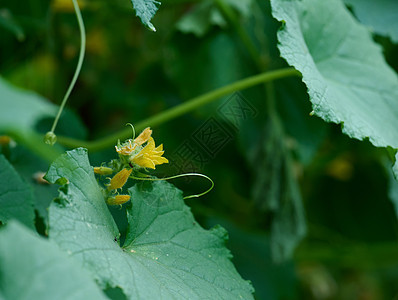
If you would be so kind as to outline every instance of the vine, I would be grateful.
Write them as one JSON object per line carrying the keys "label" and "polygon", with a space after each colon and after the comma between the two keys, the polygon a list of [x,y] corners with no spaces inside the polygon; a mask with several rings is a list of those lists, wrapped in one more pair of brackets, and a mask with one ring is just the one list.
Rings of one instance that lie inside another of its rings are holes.
{"label": "vine", "polygon": [[50,131],[45,134],[44,141],[46,144],[53,145],[57,142],[57,137],[55,134],[55,130],[61,115],[68,99],[76,82],[81,70],[84,59],[85,52],[86,38],[84,23],[79,6],[76,0],[72,0],[74,8],[78,23],[80,34],[80,40],[81,42],[79,56],[77,66],[75,72],[68,88],[64,96]]}

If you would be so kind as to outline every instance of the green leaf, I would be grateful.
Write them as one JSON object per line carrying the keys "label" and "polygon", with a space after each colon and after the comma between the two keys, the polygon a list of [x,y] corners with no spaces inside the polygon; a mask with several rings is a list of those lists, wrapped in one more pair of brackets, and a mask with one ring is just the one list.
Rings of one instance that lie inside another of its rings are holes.
{"label": "green leaf", "polygon": [[40,175],[47,170],[49,166],[48,162],[42,159],[23,146],[19,145],[12,149],[10,156],[9,161],[25,182],[25,184],[29,185],[33,193],[33,199],[34,207],[40,217],[44,220],[45,224],[48,224],[48,208],[51,202],[58,193],[57,190],[57,186],[46,183],[36,179],[38,174]]}
{"label": "green leaf", "polygon": [[0,182],[3,184],[0,184],[0,221],[4,223],[12,219],[16,219],[23,223],[30,228],[34,228],[34,219],[33,198],[32,191],[29,186],[25,183],[12,166],[5,158],[3,155],[0,155]]}
{"label": "green leaf", "polygon": [[115,224],[108,210],[87,157],[86,150],[80,148],[66,153],[56,160],[49,170],[47,180],[69,183],[61,189],[60,197],[50,207],[50,238],[54,240],[64,249],[71,253],[87,267],[98,281],[101,287],[121,287],[128,298],[145,299],[252,299],[252,289],[249,283],[241,279],[230,261],[230,255],[224,244],[226,237],[225,231],[218,227],[207,232],[196,223],[188,207],[184,205],[181,191],[166,182],[152,182],[139,183],[129,190],[133,200],[133,206],[127,210],[129,223],[125,245],[121,248],[116,241],[119,235]]}
{"label": "green leaf", "polygon": [[[11,153],[9,160],[21,176],[25,179],[26,183],[31,186],[34,193],[34,199],[35,207],[42,218],[46,221],[48,213],[47,208],[54,197],[57,187],[44,184],[39,184],[31,178],[37,172],[44,172],[48,169],[49,163],[62,153],[56,148],[44,144],[42,135],[37,132],[47,132],[51,127],[57,107],[43,97],[31,91],[18,88],[0,78],[0,117],[0,135],[5,133],[10,135],[20,143],[16,146],[9,149]],[[56,130],[57,134],[66,135],[70,137],[85,139],[87,130],[79,119],[73,112],[66,109],[63,113]],[[32,69],[37,69],[43,66],[36,63]],[[34,77],[35,74],[29,74]]]}
{"label": "green leaf", "polygon": [[10,222],[6,227],[0,231],[0,275],[0,294],[3,299],[17,300],[22,299],[107,299],[91,279],[87,271],[83,269],[73,260],[60,250],[58,246],[34,234],[16,222]]}
{"label": "green leaf", "polygon": [[[186,14],[177,22],[176,27],[179,30],[184,33],[194,33],[197,37],[201,37],[205,35],[208,31],[211,26],[214,22],[211,17],[214,9],[210,1],[203,1],[195,6],[195,7]],[[217,25],[220,25],[217,21]]]}
{"label": "green leaf", "polygon": [[394,0],[380,0],[376,1],[372,0],[344,0],[345,3],[353,8],[354,11],[359,20],[365,25],[370,26],[374,32],[380,35],[385,36],[389,36],[393,42],[398,43],[398,1]]}
{"label": "green leaf", "polygon": [[158,5],[162,4],[158,1],[152,0],[131,0],[133,4],[134,9],[136,10],[136,14],[141,20],[143,24],[149,27],[152,31],[156,31],[156,30],[152,23],[150,22],[153,16],[154,16],[158,9]]}
{"label": "green leaf", "polygon": [[[180,19],[176,25],[177,29],[184,33],[193,33],[198,37],[202,37],[208,32],[212,25],[217,25],[223,28],[227,23],[227,22],[222,15],[212,0],[202,1],[199,3],[191,10]],[[237,10],[245,19],[252,15],[251,10],[253,4],[253,0],[224,0],[228,6],[230,6]]]}
{"label": "green leaf", "polygon": [[252,189],[253,199],[260,210],[270,213],[272,220],[270,234],[270,246],[273,259],[277,262],[285,261],[291,258],[296,247],[306,234],[306,227],[304,211],[300,192],[297,181],[293,173],[291,158],[284,144],[283,135],[279,127],[268,123],[265,132],[260,141],[249,157],[255,175]]}
{"label": "green leaf", "polygon": [[0,77],[0,102],[2,109],[0,113],[0,130],[14,130],[29,129],[35,126],[39,120],[45,117],[53,117],[56,112],[56,107],[45,99],[33,92],[21,89],[13,86]]}
{"label": "green leaf", "polygon": [[52,104],[42,97],[33,92],[18,88],[10,84],[0,77],[0,132],[10,135],[18,141],[23,143],[33,151],[41,156],[51,160],[55,159],[60,154],[56,148],[43,144],[43,137],[33,130],[38,121],[46,117],[51,117],[55,116],[56,110],[56,106]]}
{"label": "green leaf", "polygon": [[341,123],[343,127],[343,132],[352,138],[362,140],[368,138],[376,146],[382,147],[391,146],[398,149],[398,105],[396,100],[398,96],[398,79],[393,70],[386,64],[380,47],[373,42],[370,33],[355,20],[340,0],[323,1],[309,0],[298,1],[272,0],[273,15],[278,21],[283,21],[284,25],[278,34],[280,52],[287,62],[302,73],[304,82],[307,86],[315,114],[319,116],[328,122]]}

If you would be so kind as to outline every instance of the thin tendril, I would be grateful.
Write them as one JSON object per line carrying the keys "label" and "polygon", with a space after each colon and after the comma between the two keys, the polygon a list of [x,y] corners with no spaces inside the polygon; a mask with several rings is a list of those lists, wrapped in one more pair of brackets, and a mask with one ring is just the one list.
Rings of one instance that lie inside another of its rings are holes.
{"label": "thin tendril", "polygon": [[143,178],[131,176],[129,177],[136,180],[138,180],[157,181],[175,179],[176,178],[188,176],[196,176],[203,177],[210,181],[211,183],[211,187],[207,190],[206,191],[199,194],[197,194],[186,196],[183,199],[197,198],[202,196],[208,193],[213,189],[214,185],[214,184],[213,180],[209,177],[203,174],[197,173],[187,173],[183,174],[180,174],[168,177],[162,178]]}
{"label": "thin tendril", "polygon": [[135,130],[134,126],[130,123],[127,123],[126,126],[131,126],[133,134],[132,135],[132,140],[136,139],[135,138],[136,133]]}
{"label": "thin tendril", "polygon": [[81,12],[78,5],[77,0],[72,0],[74,7],[79,27],[81,40],[81,44],[78,62],[74,75],[66,93],[63,99],[55,119],[50,132],[52,132],[53,133],[56,127],[61,114],[67,101],[74,86],[76,82],[82,66],[84,58],[85,52],[86,37],[85,32],[84,23],[81,14]]}

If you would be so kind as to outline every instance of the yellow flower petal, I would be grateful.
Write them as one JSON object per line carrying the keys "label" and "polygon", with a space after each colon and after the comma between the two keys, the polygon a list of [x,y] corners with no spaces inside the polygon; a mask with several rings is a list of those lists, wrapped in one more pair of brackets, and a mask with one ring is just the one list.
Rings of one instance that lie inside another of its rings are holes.
{"label": "yellow flower petal", "polygon": [[119,189],[117,188],[122,188],[127,181],[132,171],[132,169],[127,170],[129,169],[124,168],[119,172],[112,178],[108,187],[108,190]]}
{"label": "yellow flower petal", "polygon": [[142,155],[136,155],[132,160],[133,163],[143,168],[148,168],[155,169],[155,163],[149,158]]}
{"label": "yellow flower petal", "polygon": [[157,151],[163,151],[163,144],[160,144],[160,145],[153,150]]}
{"label": "yellow flower petal", "polygon": [[143,168],[148,168],[155,169],[155,166],[158,165],[165,163],[168,163],[168,160],[162,156],[164,152],[163,150],[163,146],[162,144],[155,148],[155,142],[153,138],[149,136],[148,140],[147,145],[136,155],[130,158],[130,161],[136,165]]}
{"label": "yellow flower petal", "polygon": [[152,131],[150,128],[151,127],[148,127],[144,129],[140,134],[134,141],[135,144],[137,145],[141,145],[148,141],[149,138],[151,137]]}
{"label": "yellow flower petal", "polygon": [[145,146],[143,150],[146,150],[143,152],[149,152],[155,149],[155,143],[153,138],[151,136],[148,140],[148,142],[146,146]]}
{"label": "yellow flower petal", "polygon": [[155,163],[155,164],[159,165],[164,163],[168,163],[169,162],[168,159],[167,159],[164,157],[157,157],[153,159]]}

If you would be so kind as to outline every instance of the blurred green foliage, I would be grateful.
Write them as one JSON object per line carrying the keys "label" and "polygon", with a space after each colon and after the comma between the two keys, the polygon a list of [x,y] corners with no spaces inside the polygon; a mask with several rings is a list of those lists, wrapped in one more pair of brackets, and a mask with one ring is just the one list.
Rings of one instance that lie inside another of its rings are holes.
{"label": "blurred green foliage", "polygon": [[[229,247],[234,255],[233,261],[243,278],[252,281],[257,299],[391,299],[398,295],[398,232],[396,208],[390,200],[396,198],[397,183],[391,177],[392,154],[372,146],[368,141],[360,142],[342,134],[339,126],[324,123],[321,119],[309,115],[312,110],[305,87],[300,78],[285,78],[267,87],[257,86],[226,97],[153,129],[156,141],[164,144],[165,152],[171,163],[157,168],[157,176],[196,171],[207,174],[216,182],[215,189],[204,197],[187,201],[199,223],[206,227],[220,222],[230,233]],[[149,31],[134,15],[131,3],[126,0],[80,0],[87,36],[86,56],[81,74],[56,131],[58,135],[91,140],[106,136],[122,129],[126,123],[136,123],[196,96],[259,72],[259,66],[243,43],[239,34],[215,1],[191,1],[183,0],[163,1],[152,23],[158,32]],[[16,1],[3,1],[0,6],[0,70],[2,78],[17,86],[32,90],[58,105],[73,75],[79,50],[79,35],[71,1],[28,0],[22,5]],[[277,51],[277,31],[280,25],[272,16],[269,2],[258,0],[232,1],[224,1],[232,10],[240,27],[246,31],[259,55],[258,59],[264,71],[288,67]],[[56,188],[38,183],[32,176],[38,171],[45,172],[48,165],[45,157],[32,153],[30,145],[0,145],[3,154],[33,189],[38,231],[45,235],[46,208],[56,193]],[[286,214],[291,232],[299,226],[308,227],[306,236],[288,261],[276,263],[272,261],[272,228],[286,203],[292,199],[302,204],[305,213],[295,219],[295,214]],[[375,40],[383,46],[386,62],[398,71],[398,47],[387,37],[375,35]],[[174,183],[188,195],[203,191],[207,183],[199,179],[175,179]],[[92,165],[98,165],[115,157],[115,149],[111,148],[89,154]],[[274,98],[281,128],[270,127],[268,100]],[[205,146],[203,131],[219,128],[218,145]],[[42,134],[49,130],[52,119],[43,116],[34,126],[35,131]],[[247,115],[233,116],[227,112],[236,102],[247,106]],[[125,225],[119,211],[112,211],[122,232]],[[8,108],[0,97],[0,109],[5,113]]]}

